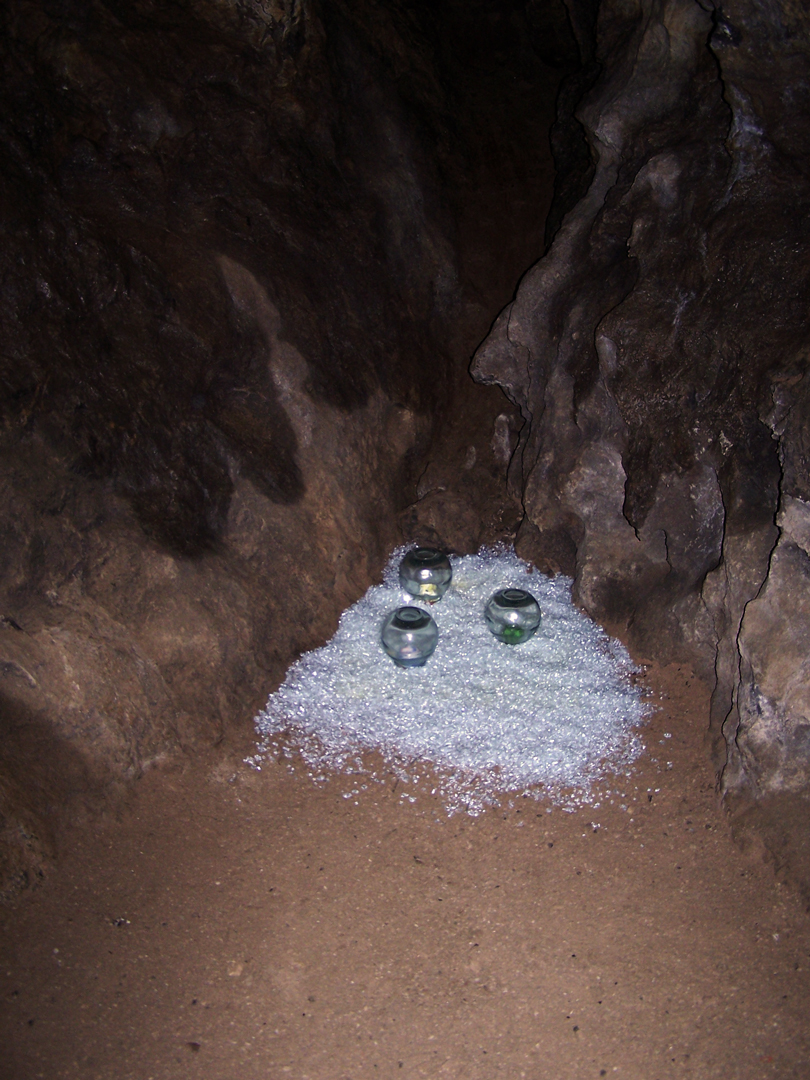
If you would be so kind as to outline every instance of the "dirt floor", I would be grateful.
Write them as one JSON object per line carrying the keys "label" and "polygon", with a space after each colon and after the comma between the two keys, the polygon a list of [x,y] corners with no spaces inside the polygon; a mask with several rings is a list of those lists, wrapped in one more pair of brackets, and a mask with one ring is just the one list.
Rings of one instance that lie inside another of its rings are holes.
{"label": "dirt floor", "polygon": [[693,1077],[750,1080],[810,1077],[810,922],[802,904],[754,851],[745,854],[732,841],[703,743],[706,692],[678,668],[650,674],[660,708],[645,730],[646,753],[599,808],[569,813],[525,798],[479,817],[446,816],[424,782],[417,792],[373,784],[355,796],[356,778],[337,777],[321,788],[281,763],[256,772],[240,762],[249,743],[143,779],[119,820],[98,821],[72,832],[56,873],[2,915],[0,1073],[5,1080],[239,1080],[452,1077],[482,1080]]}

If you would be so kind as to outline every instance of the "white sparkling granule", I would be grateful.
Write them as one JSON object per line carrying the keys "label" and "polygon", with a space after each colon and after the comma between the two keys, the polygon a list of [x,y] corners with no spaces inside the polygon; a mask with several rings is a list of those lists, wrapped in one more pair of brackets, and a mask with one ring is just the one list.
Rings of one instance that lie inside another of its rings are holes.
{"label": "white sparkling granule", "polygon": [[[382,583],[344,613],[332,641],[298,660],[255,721],[262,742],[250,763],[257,766],[278,735],[300,752],[315,777],[321,780],[327,771],[359,772],[361,751],[378,750],[402,780],[412,780],[415,762],[434,767],[439,790],[449,811],[463,808],[474,814],[509,791],[549,797],[568,806],[589,801],[589,784],[606,773],[625,769],[642,748],[635,730],[648,711],[630,677],[636,670],[626,650],[572,604],[570,578],[549,578],[532,570],[509,549],[484,550],[476,556],[452,557],[453,581],[444,599],[432,606],[410,597],[398,585],[398,567],[407,547],[393,552]],[[380,643],[380,626],[391,609],[407,604],[428,609],[440,629],[437,650],[423,667],[400,668],[385,654]],[[502,645],[486,628],[482,608],[493,592],[510,586],[530,591],[540,603],[543,621],[534,637],[519,646]]]}

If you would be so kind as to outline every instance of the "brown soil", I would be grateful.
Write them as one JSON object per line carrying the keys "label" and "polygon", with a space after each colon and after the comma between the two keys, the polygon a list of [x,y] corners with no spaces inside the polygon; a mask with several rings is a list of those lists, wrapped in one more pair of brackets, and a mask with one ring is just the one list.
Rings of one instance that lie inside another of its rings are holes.
{"label": "brown soil", "polygon": [[632,774],[600,808],[568,813],[525,799],[477,818],[446,817],[426,787],[412,805],[391,782],[353,795],[353,778],[337,777],[321,789],[280,763],[256,773],[240,762],[246,745],[145,777],[120,820],[98,821],[74,830],[52,878],[3,915],[0,978],[4,1007],[0,1024],[0,1074],[14,1080],[230,1080],[455,1077],[473,1080],[577,1080],[581,1078],[806,1078],[810,1069],[810,925],[799,900],[758,856],[735,847],[703,744],[706,693],[683,670],[672,668],[650,674],[662,705],[645,732],[648,749]]}

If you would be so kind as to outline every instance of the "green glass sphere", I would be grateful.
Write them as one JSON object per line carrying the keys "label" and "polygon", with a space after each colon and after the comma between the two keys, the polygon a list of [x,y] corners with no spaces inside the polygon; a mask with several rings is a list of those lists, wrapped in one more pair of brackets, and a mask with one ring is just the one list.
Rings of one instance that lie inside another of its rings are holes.
{"label": "green glass sphere", "polygon": [[541,610],[535,598],[525,590],[509,588],[495,593],[486,604],[484,615],[488,628],[497,639],[506,644],[515,645],[523,643],[533,636],[540,624],[541,618]]}

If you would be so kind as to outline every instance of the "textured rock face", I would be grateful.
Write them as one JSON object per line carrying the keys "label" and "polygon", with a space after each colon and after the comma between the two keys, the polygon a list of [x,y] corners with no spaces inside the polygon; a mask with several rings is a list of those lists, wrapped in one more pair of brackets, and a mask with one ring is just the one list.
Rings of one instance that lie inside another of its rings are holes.
{"label": "textured rock face", "polygon": [[526,507],[517,547],[543,569],[573,574],[578,601],[597,618],[624,624],[639,647],[661,657],[687,657],[715,682],[712,728],[727,788],[761,792],[808,785],[810,771],[806,657],[810,587],[806,379],[810,280],[810,192],[807,176],[810,21],[803,4],[736,0],[720,5],[683,0],[602,1],[594,38],[588,38],[588,5],[571,5],[586,60],[594,55],[599,74],[575,111],[591,152],[591,172],[583,171],[570,118],[557,126],[575,182],[587,188],[571,209],[571,184],[557,186],[567,204],[550,216],[562,222],[545,257],[531,269],[477,354],[472,368],[478,381],[501,385],[526,418],[509,480]]}
{"label": "textured rock face", "polygon": [[3,32],[2,280],[3,481],[2,702],[4,781],[0,795],[9,862],[0,876],[12,883],[36,871],[52,846],[50,822],[62,804],[134,775],[167,753],[220,739],[228,723],[250,714],[291,656],[328,636],[336,612],[362,589],[395,539],[396,484],[407,481],[407,455],[427,445],[435,412],[446,398],[448,355],[437,334],[453,303],[454,257],[435,201],[436,181],[389,81],[378,79],[374,103],[352,100],[352,74],[375,62],[335,8],[332,39],[310,6],[268,7],[211,2],[189,6],[21,3],[5,11]]}
{"label": "textured rock face", "polygon": [[[540,250],[553,172],[545,138],[560,73],[573,65],[575,48],[562,4],[480,3],[423,4],[206,0],[185,3],[20,0],[0,14],[0,169],[2,316],[0,323],[0,526],[4,564],[0,585],[0,892],[39,872],[54,844],[53,824],[65,806],[135,775],[167,754],[222,738],[231,723],[246,725],[292,658],[330,636],[340,611],[364,591],[402,535],[427,531],[460,549],[499,535],[512,524],[499,516],[515,414],[499,391],[477,392],[469,431],[452,432],[445,418],[460,389],[468,358],[521,272]],[[506,225],[516,212],[524,223],[506,243]],[[454,471],[465,480],[455,495],[447,489]]]}
{"label": "textured rock face", "polygon": [[[295,429],[285,407],[283,379],[266,364],[267,330],[250,298],[235,298],[233,281],[247,274],[278,310],[276,332],[306,358],[307,388],[312,399],[340,409],[362,408],[380,388],[390,400],[425,414],[445,392],[447,358],[430,338],[453,299],[455,265],[439,210],[435,170],[401,113],[401,102],[357,32],[331,8],[332,35],[308,5],[245,5],[213,2],[193,5],[125,4],[14,4],[4,27],[4,378],[11,415],[26,411],[67,441],[87,472],[114,477],[116,490],[128,498],[147,533],[181,555],[208,550],[225,528],[235,468],[277,505],[292,505],[303,493]],[[375,83],[378,98],[343,101],[366,69]],[[433,355],[435,379],[424,379],[425,353]]]}

